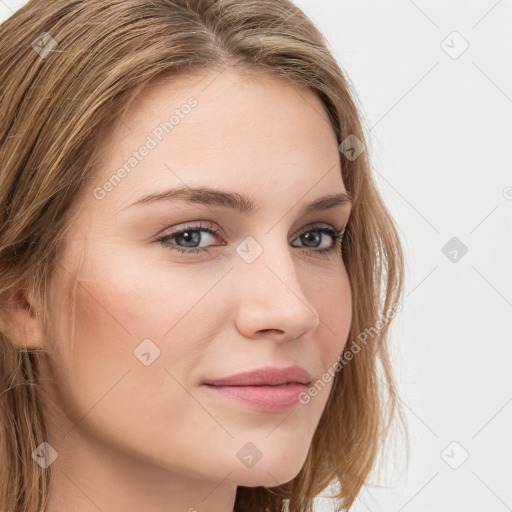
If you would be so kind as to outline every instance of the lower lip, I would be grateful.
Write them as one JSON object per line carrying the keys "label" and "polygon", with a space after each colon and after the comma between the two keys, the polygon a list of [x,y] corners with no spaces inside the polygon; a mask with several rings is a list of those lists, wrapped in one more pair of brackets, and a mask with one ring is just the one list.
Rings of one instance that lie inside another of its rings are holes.
{"label": "lower lip", "polygon": [[275,386],[224,386],[202,385],[206,388],[219,395],[244,402],[259,410],[269,412],[278,412],[287,410],[296,405],[299,401],[299,397],[301,393],[307,390],[307,386],[299,383],[290,383],[290,384]]}

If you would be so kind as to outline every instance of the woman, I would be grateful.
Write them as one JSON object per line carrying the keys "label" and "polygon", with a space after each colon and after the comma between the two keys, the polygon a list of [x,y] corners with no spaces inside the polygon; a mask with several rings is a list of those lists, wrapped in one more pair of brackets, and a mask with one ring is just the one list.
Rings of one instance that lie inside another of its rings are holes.
{"label": "woman", "polygon": [[[373,182],[361,124],[346,79],[312,22],[290,1],[192,0],[72,0],[52,2],[32,0],[0,26],[1,139],[0,199],[1,360],[0,510],[7,511],[234,511],[311,511],[313,500],[330,482],[339,482],[338,509],[350,507],[367,480],[398,410],[387,345],[390,321],[400,306],[403,269],[401,246],[394,224]],[[379,362],[384,370],[382,379],[376,374]]]}

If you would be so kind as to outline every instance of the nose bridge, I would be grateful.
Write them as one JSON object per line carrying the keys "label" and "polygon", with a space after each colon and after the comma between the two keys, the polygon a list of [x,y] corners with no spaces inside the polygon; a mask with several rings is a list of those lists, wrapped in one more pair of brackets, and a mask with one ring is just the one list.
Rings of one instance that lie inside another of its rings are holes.
{"label": "nose bridge", "polygon": [[237,248],[237,252],[240,257],[237,270],[240,296],[239,309],[239,328],[247,330],[246,335],[256,331],[283,331],[287,338],[300,336],[307,331],[314,331],[318,325],[319,317],[315,307],[304,293],[288,242],[276,231],[259,238],[263,243],[248,236]]}

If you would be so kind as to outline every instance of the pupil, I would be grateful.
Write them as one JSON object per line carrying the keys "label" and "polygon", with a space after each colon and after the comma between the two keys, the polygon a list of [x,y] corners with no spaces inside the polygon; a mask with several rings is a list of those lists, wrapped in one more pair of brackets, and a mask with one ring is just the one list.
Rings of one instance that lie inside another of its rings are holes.
{"label": "pupil", "polygon": [[[312,234],[313,233],[309,232],[302,235],[302,236],[305,241],[305,245],[309,247],[308,243],[310,243],[312,238],[314,244],[318,244],[319,240],[318,240],[321,235],[320,233],[316,233]],[[304,244],[304,240],[303,241]]]}
{"label": "pupil", "polygon": [[184,239],[186,244],[187,243],[191,242],[190,241],[198,243],[200,239],[200,236],[198,232],[196,232],[192,231],[192,232],[187,231],[179,235],[178,236],[178,237]]}
{"label": "pupil", "polygon": [[[200,234],[196,231],[186,231],[181,234],[176,236],[181,239],[187,244],[192,243],[191,247],[199,243],[200,239]],[[311,247],[315,247],[319,243],[321,235],[320,233],[313,232],[308,232],[301,236],[303,243],[307,246]]]}

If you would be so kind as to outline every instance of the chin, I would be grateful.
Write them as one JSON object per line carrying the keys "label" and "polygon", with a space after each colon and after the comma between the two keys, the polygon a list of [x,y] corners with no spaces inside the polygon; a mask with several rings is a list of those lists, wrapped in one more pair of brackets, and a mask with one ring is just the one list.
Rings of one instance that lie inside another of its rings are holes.
{"label": "chin", "polygon": [[270,487],[274,487],[288,482],[294,479],[300,471],[303,466],[298,464],[292,466],[288,464],[287,467],[281,467],[274,464],[263,464],[261,460],[255,467],[238,470],[235,475],[230,476],[235,480],[237,485],[247,487],[255,487],[259,486]]}

